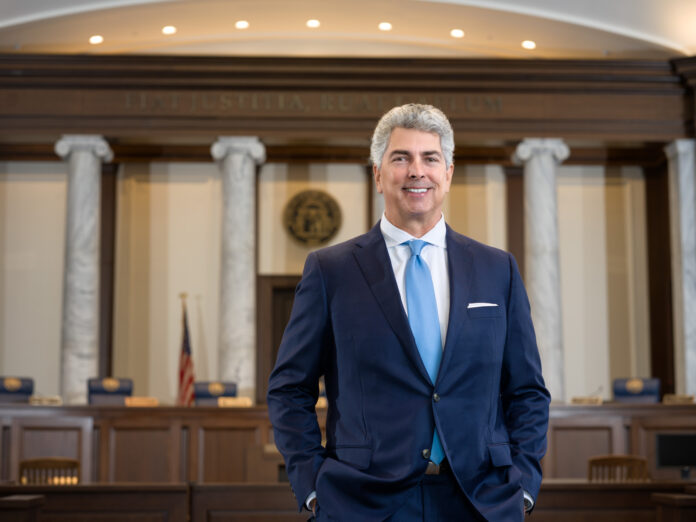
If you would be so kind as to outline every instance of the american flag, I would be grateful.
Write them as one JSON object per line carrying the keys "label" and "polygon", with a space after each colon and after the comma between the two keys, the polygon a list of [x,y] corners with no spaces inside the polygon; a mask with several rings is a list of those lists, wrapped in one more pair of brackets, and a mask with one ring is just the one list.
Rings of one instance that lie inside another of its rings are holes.
{"label": "american flag", "polygon": [[193,405],[194,399],[194,375],[193,362],[191,354],[191,349],[188,326],[186,305],[183,301],[182,328],[182,336],[181,351],[179,363],[179,385],[178,390],[177,405],[184,406],[189,406]]}

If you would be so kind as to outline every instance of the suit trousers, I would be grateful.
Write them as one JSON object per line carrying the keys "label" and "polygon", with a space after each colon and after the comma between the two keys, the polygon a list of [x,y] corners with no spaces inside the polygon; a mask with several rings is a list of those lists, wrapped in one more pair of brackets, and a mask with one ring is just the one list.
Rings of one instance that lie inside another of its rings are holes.
{"label": "suit trousers", "polygon": [[394,514],[386,522],[476,522],[485,521],[461,490],[451,471],[448,470],[439,475],[424,475],[420,483],[412,490],[408,501]]}

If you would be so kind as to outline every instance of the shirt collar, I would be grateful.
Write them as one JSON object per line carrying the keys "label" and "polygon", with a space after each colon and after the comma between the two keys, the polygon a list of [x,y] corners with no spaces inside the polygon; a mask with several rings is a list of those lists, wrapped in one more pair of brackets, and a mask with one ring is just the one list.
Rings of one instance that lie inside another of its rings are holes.
{"label": "shirt collar", "polygon": [[413,239],[420,239],[438,247],[446,248],[446,228],[443,214],[435,226],[420,238],[416,238],[407,232],[397,227],[390,222],[383,213],[380,224],[380,228],[388,248],[394,246],[404,243]]}

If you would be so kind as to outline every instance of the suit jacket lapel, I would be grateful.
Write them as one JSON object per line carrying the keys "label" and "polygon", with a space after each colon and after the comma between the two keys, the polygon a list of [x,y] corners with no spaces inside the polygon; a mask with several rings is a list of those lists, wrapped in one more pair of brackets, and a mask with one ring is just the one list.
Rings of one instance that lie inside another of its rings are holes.
{"label": "suit jacket lapel", "polygon": [[448,225],[446,235],[450,293],[450,308],[445,346],[438,377],[446,370],[457,348],[456,343],[467,313],[466,309],[468,304],[471,285],[474,274],[473,259],[466,238],[455,233]]}
{"label": "suit jacket lapel", "polygon": [[394,276],[388,252],[378,223],[358,241],[354,250],[354,255],[371,290],[392,329],[407,353],[424,378],[429,381],[428,373],[423,364],[410,328]]}

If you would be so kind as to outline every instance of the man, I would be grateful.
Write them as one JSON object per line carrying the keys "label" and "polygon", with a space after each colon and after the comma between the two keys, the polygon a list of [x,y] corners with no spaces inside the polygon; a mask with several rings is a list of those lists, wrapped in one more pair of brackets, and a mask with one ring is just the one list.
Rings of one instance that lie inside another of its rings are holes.
{"label": "man", "polygon": [[[411,104],[391,109],[379,122],[372,137],[371,156],[377,190],[384,195],[385,211],[380,222],[366,234],[309,255],[269,383],[268,406],[276,444],[285,458],[289,479],[299,504],[315,511],[317,520],[414,522],[484,520],[509,522],[523,519],[525,506],[531,507],[541,484],[540,460],[545,453],[549,395],[544,385],[527,297],[513,256],[455,233],[445,224],[441,209],[453,176],[453,132],[445,114],[432,106]],[[314,408],[320,376],[324,376],[328,404],[325,448]]]}

